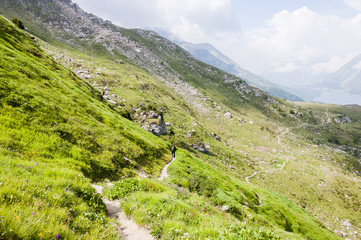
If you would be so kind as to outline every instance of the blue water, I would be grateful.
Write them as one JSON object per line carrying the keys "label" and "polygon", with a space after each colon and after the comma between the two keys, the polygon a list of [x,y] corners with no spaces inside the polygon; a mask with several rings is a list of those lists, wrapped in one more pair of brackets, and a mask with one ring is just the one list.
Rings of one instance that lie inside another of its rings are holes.
{"label": "blue water", "polygon": [[353,95],[349,94],[345,92],[339,91],[325,90],[327,91],[322,91],[321,96],[314,98],[313,101],[317,102],[328,103],[344,105],[351,104],[356,104],[361,105],[361,96]]}

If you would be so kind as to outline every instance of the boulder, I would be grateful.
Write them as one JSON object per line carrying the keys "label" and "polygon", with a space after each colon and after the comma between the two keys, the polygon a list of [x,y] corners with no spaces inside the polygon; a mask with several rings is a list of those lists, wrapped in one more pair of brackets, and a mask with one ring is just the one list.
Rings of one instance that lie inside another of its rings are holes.
{"label": "boulder", "polygon": [[108,100],[108,102],[114,105],[117,105],[117,102],[113,100]]}
{"label": "boulder", "polygon": [[158,136],[162,135],[167,134],[167,130],[166,125],[162,120],[159,125],[154,123],[150,124],[150,127],[148,131],[152,132],[153,134]]}
{"label": "boulder", "polygon": [[226,117],[231,119],[232,118],[233,118],[232,114],[229,112],[227,112],[223,115]]}
{"label": "boulder", "polygon": [[195,144],[192,144],[191,146],[193,149],[205,154],[209,153],[208,152],[208,151],[204,146],[200,146]]}
{"label": "boulder", "polygon": [[159,114],[154,111],[149,111],[148,116],[149,119],[159,119],[160,115],[159,117]]}
{"label": "boulder", "polygon": [[138,123],[141,124],[142,128],[158,136],[162,135],[167,134],[167,125],[164,121],[161,115],[157,113],[154,111],[150,111],[148,112],[144,111],[139,114],[141,115],[137,117],[138,119]]}

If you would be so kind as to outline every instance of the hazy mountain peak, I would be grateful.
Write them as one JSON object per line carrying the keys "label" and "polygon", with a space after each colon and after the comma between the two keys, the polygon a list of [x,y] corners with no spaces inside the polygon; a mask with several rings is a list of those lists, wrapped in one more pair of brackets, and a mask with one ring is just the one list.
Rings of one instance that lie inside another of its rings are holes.
{"label": "hazy mountain peak", "polygon": [[285,98],[285,99],[293,101],[304,101],[299,97],[294,95],[282,89],[282,87],[266,80],[261,77],[254,74],[249,71],[244,69],[231,59],[222,53],[211,44],[209,43],[203,43],[195,44],[183,41],[174,40],[176,43],[191,53],[195,57],[200,60],[206,63],[221,69],[229,73],[239,76],[250,84],[260,88],[275,97]]}
{"label": "hazy mountain peak", "polygon": [[361,54],[355,57],[350,61],[343,66],[337,71],[331,75],[322,82],[316,85],[318,87],[347,92],[347,93],[360,95],[361,93]]}

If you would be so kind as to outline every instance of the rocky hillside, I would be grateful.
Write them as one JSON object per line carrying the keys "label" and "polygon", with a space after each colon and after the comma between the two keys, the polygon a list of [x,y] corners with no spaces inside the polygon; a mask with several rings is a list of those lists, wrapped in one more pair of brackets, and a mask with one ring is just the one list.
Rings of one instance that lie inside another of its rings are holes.
{"label": "rocky hillside", "polygon": [[[70,1],[58,0],[48,1],[15,1],[1,0],[2,7],[10,18],[20,12],[25,20],[36,23],[28,25],[30,32],[47,34],[56,39],[83,50],[91,49],[100,53],[106,52],[114,56],[122,55],[164,81],[167,85],[180,94],[191,104],[200,106],[204,105],[205,96],[197,90],[197,87],[206,87],[218,92],[227,92],[224,97],[229,99],[231,103],[245,101],[263,108],[264,102],[252,101],[253,96],[262,97],[265,101],[273,102],[268,95],[256,88],[250,86],[244,81],[239,78],[198,61],[187,52],[172,42],[160,36],[154,32],[137,29],[129,30],[114,25],[82,10]],[[233,86],[231,90],[228,86]]]}
{"label": "rocky hillside", "polygon": [[102,97],[99,92],[78,77],[72,72],[58,63],[41,49],[32,36],[18,29],[8,21],[0,16],[0,109],[1,113],[0,144],[0,162],[2,167],[0,171],[0,216],[0,239],[32,239],[42,237],[48,239],[83,239],[90,233],[93,239],[117,236],[115,228],[106,217],[106,209],[99,196],[94,194],[89,182],[104,179],[118,179],[122,176],[132,175],[128,168],[143,168],[147,171],[159,171],[169,158],[169,145],[149,132],[145,131],[115,111]]}

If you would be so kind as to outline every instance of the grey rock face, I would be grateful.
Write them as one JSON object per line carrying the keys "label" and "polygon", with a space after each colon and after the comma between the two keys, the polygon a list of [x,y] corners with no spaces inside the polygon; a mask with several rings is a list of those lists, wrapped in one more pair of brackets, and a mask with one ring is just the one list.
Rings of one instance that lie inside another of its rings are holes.
{"label": "grey rock face", "polygon": [[161,115],[154,111],[143,111],[138,115],[134,116],[136,117],[138,122],[142,127],[144,129],[158,136],[163,135],[168,133],[167,129],[167,125],[164,121]]}
{"label": "grey rock face", "polygon": [[151,129],[147,130],[158,136],[162,135],[167,134],[167,130],[166,125],[163,121],[158,125],[159,124],[152,124],[151,123],[150,128]]}
{"label": "grey rock face", "polygon": [[207,153],[208,152],[205,148],[204,146],[199,146],[195,144],[191,145],[191,146],[193,149],[198,151],[202,153]]}

